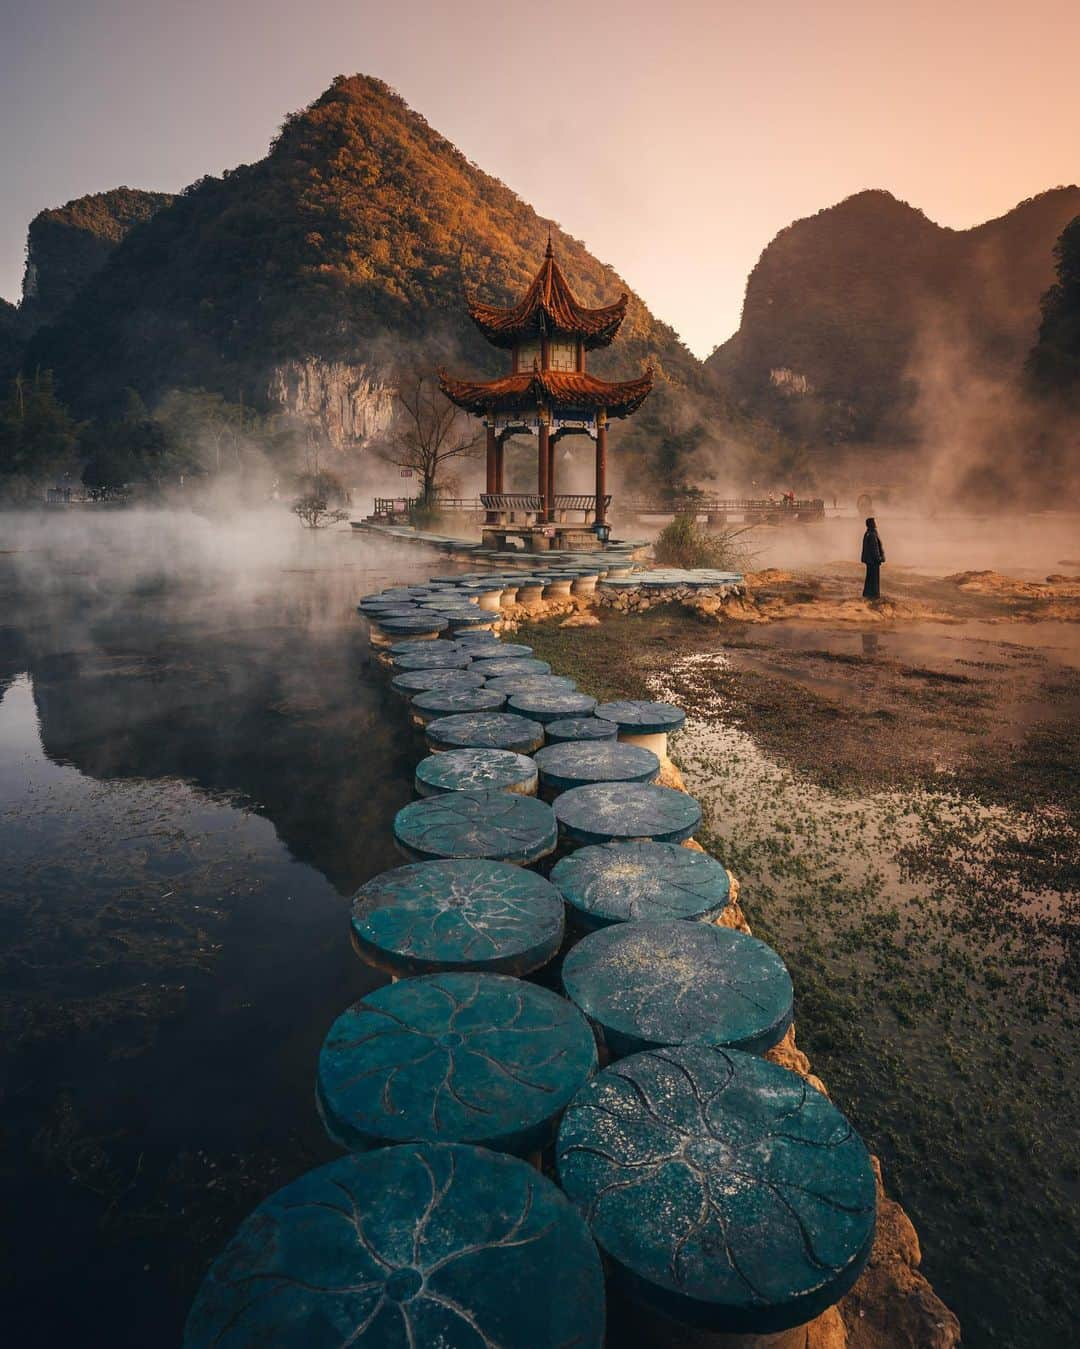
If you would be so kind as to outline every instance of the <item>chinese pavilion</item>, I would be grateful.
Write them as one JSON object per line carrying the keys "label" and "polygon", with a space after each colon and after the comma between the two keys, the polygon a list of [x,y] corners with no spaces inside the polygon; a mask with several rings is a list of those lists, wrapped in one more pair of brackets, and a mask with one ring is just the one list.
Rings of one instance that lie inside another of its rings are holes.
{"label": "chinese pavilion", "polygon": [[653,375],[649,367],[636,379],[613,383],[586,372],[586,352],[612,343],[625,316],[629,296],[623,292],[614,304],[588,309],[577,301],[554,255],[549,237],[542,267],[518,304],[508,308],[469,301],[469,314],[489,342],[512,353],[511,373],[485,383],[457,379],[440,370],[440,388],[455,405],[483,419],[486,429],[486,505],[492,520],[500,498],[512,505],[516,499],[504,497],[504,442],[512,435],[524,433],[538,437],[536,517],[547,522],[556,520],[555,445],[564,435],[585,434],[595,440],[595,523],[605,524],[608,499],[606,481],[607,431],[609,419],[630,416],[651,392]]}

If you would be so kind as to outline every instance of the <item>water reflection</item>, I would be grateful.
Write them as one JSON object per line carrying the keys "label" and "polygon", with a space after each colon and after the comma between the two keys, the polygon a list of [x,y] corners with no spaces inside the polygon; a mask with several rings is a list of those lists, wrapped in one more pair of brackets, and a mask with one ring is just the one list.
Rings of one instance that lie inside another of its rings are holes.
{"label": "water reflection", "polygon": [[330,1155],[311,1101],[315,1060],[324,1029],[346,1003],[376,982],[349,950],[345,895],[395,862],[390,820],[409,795],[417,747],[372,667],[353,606],[358,595],[394,576],[426,575],[432,560],[380,557],[350,536],[290,539],[249,552],[192,521],[116,517],[67,539],[20,524],[19,551],[0,558],[0,1000],[6,1127],[1,1204],[24,1218],[3,1262],[19,1343],[52,1345],[73,1337],[116,1346],[177,1339],[193,1286],[238,1219],[273,1186]]}

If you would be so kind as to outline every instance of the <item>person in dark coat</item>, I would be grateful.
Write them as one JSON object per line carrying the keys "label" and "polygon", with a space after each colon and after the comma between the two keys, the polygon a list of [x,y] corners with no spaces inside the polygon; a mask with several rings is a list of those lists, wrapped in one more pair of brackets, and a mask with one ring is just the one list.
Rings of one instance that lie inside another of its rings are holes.
{"label": "person in dark coat", "polygon": [[880,598],[880,567],[885,561],[885,554],[881,539],[877,532],[876,521],[872,516],[866,519],[866,528],[862,542],[861,561],[866,567],[866,576],[862,597],[875,600]]}

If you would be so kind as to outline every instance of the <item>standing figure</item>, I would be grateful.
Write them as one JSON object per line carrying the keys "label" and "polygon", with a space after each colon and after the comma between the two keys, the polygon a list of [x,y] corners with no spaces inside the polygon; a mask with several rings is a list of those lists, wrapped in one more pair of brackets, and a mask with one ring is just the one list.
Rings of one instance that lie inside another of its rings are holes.
{"label": "standing figure", "polygon": [[868,517],[862,544],[861,560],[866,567],[866,576],[862,597],[875,600],[880,598],[880,567],[886,561],[882,542],[877,532],[876,522],[873,517]]}

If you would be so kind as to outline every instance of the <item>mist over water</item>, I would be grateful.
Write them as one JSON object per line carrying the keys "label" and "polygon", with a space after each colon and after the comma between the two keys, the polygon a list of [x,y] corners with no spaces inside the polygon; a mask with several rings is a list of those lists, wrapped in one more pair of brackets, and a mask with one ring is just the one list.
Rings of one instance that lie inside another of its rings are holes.
{"label": "mist over water", "polygon": [[271,1189],[332,1155],[313,1105],[314,1074],[321,1037],[342,1008],[379,981],[350,950],[347,897],[367,878],[400,862],[392,846],[392,816],[409,798],[418,749],[399,703],[371,668],[355,601],[370,589],[438,569],[430,555],[386,548],[347,531],[310,534],[282,509],[228,519],[164,511],[60,512],[0,519],[0,1053],[6,1132],[0,1203],[20,1218],[19,1244],[4,1254],[8,1327],[21,1345],[175,1343],[201,1272],[246,1213]]}

